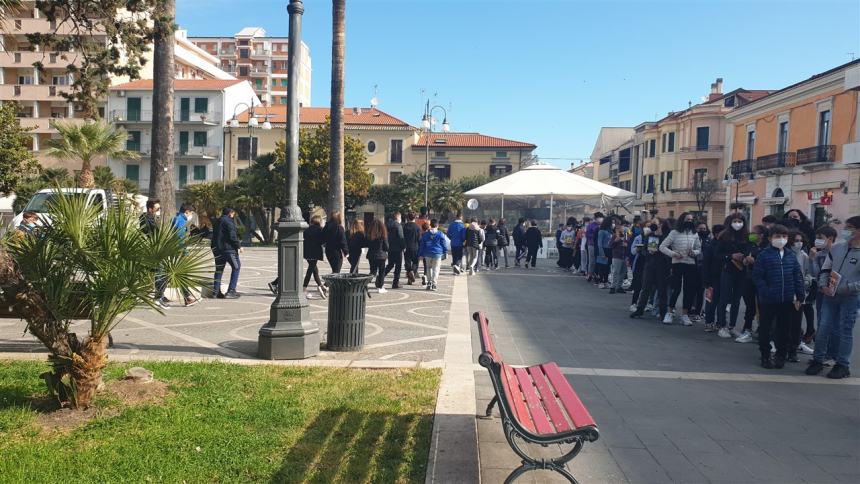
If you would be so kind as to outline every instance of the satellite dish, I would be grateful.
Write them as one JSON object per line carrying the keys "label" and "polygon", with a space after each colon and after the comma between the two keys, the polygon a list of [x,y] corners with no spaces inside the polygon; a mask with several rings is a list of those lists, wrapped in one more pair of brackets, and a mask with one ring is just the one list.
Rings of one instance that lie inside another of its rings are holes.
{"label": "satellite dish", "polygon": [[471,210],[476,210],[479,206],[479,202],[475,199],[469,199],[467,203],[467,208]]}

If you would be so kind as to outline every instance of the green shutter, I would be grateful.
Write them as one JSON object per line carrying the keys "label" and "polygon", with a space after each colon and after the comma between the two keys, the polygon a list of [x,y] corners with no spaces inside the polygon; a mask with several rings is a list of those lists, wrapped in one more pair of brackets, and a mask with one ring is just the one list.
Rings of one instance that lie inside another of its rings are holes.
{"label": "green shutter", "polygon": [[202,181],[206,179],[206,165],[195,165],[193,168],[193,177],[195,181]]}
{"label": "green shutter", "polygon": [[126,167],[126,174],[125,178],[132,181],[139,182],[139,165],[135,164],[127,164]]}
{"label": "green shutter", "polygon": [[195,131],[193,141],[195,147],[203,147],[207,146],[207,133],[204,131]]}
{"label": "green shutter", "polygon": [[194,105],[194,113],[208,113],[208,98],[195,98]]}

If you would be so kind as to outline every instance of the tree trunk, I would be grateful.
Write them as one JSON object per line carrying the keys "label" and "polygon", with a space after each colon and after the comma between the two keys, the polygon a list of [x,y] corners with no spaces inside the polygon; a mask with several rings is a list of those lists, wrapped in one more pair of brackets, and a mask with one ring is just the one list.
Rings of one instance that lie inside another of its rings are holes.
{"label": "tree trunk", "polygon": [[174,177],[174,81],[175,77],[174,44],[175,0],[161,0],[156,9],[153,72],[152,156],[150,170],[149,196],[160,200],[163,211],[169,216],[176,212]]}
{"label": "tree trunk", "polygon": [[82,166],[80,172],[78,176],[78,183],[81,188],[93,188],[95,185],[94,177],[91,166],[89,161],[83,161]]}
{"label": "tree trunk", "polygon": [[333,13],[332,18],[333,31],[332,44],[331,105],[331,132],[330,187],[329,212],[338,211],[345,216],[344,211],[344,120],[343,116],[344,106],[344,69],[345,47],[345,6],[346,0],[332,0]]}
{"label": "tree trunk", "polygon": [[102,381],[102,372],[107,363],[107,351],[108,337],[103,337],[96,339],[86,337],[79,351],[73,355],[71,374],[71,380],[73,384],[74,392],[73,404],[75,408],[84,409],[89,407]]}

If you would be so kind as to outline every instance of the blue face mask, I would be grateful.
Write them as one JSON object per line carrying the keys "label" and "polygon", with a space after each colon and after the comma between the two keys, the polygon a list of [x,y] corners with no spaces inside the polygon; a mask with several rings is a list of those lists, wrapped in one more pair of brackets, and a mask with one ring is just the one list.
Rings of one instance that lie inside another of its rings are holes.
{"label": "blue face mask", "polygon": [[843,241],[847,241],[846,242],[851,240],[853,236],[853,230],[846,229],[842,229],[840,232],[840,237]]}
{"label": "blue face mask", "polygon": [[635,227],[633,230],[633,234],[636,236],[640,235],[641,233],[641,229],[639,227]]}

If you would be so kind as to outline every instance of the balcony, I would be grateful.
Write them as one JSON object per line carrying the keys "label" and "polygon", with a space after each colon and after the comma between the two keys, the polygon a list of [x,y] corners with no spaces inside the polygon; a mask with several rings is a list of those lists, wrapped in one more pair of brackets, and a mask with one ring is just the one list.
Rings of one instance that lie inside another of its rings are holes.
{"label": "balcony", "polygon": [[[60,53],[46,52],[16,51],[7,51],[0,54],[0,67],[23,68],[31,67],[35,62],[41,62],[46,69],[56,68],[63,69],[70,64],[80,66],[82,62],[74,52],[64,52]],[[63,59],[64,54],[67,58]]]}
{"label": "balcony", "polygon": [[731,164],[731,175],[735,178],[747,174],[751,174],[753,171],[753,164],[754,160],[750,159],[743,160],[739,160],[735,161]]}
{"label": "balcony", "polygon": [[27,101],[35,100],[42,101],[66,101],[60,95],[68,86],[40,85],[29,85],[5,84],[0,86],[0,99],[6,100]]}
{"label": "balcony", "polygon": [[249,74],[252,76],[268,76],[270,72],[269,68],[267,67],[254,67],[250,69],[249,70]]}
{"label": "balcony", "polygon": [[186,148],[181,148],[175,152],[176,159],[193,160],[213,160],[218,158],[220,154],[220,148],[216,147],[184,147]]}
{"label": "balcony", "polygon": [[797,150],[796,155],[796,163],[798,166],[819,163],[831,163],[835,161],[836,148],[835,145],[821,145]]}
{"label": "balcony", "polygon": [[723,149],[723,145],[696,145],[694,146],[686,146],[680,148],[680,152],[721,152]]}
{"label": "balcony", "polygon": [[251,51],[250,56],[253,58],[268,58],[272,55],[272,51],[269,49],[255,49]]}
{"label": "balcony", "polygon": [[721,145],[695,145],[689,146],[681,147],[679,151],[682,156],[682,159],[688,160],[709,159],[717,159],[721,158],[724,147]]}
{"label": "balcony", "polygon": [[236,49],[234,48],[226,49],[222,48],[219,53],[219,55],[229,57],[234,57],[236,54]]}
{"label": "balcony", "polygon": [[65,34],[69,34],[73,33],[74,27],[71,22],[51,22],[44,18],[26,18],[24,19],[11,19],[7,21],[8,25],[4,26],[4,33],[15,35],[20,35],[36,33],[50,33]]}
{"label": "balcony", "polygon": [[152,111],[133,110],[129,111],[125,110],[112,110],[109,114],[108,121],[119,124],[148,124],[152,122]]}
{"label": "balcony", "polygon": [[776,171],[780,171],[785,168],[793,168],[796,164],[796,154],[793,152],[780,152],[763,156],[756,158],[754,166],[755,171],[768,171],[772,170]]}
{"label": "balcony", "polygon": [[178,110],[174,112],[174,123],[191,124],[200,124],[210,126],[215,126],[220,124],[222,119],[222,113],[218,111],[197,112]]}
{"label": "balcony", "polygon": [[36,118],[32,117],[21,117],[17,118],[19,121],[21,126],[27,128],[32,128],[31,133],[38,134],[52,134],[57,132],[55,128],[51,125],[55,121],[77,121],[82,122],[85,120],[77,118],[51,117],[45,116],[47,117],[40,117]]}

